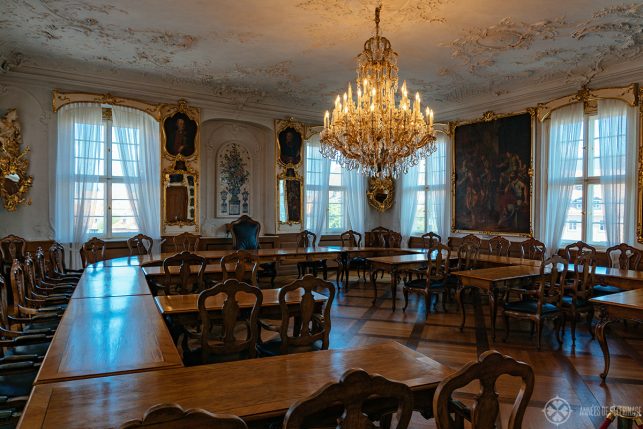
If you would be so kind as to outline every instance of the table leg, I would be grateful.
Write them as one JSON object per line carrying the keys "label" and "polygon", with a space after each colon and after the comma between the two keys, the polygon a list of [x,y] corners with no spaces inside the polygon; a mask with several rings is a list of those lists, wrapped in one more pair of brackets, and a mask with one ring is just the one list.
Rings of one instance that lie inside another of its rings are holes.
{"label": "table leg", "polygon": [[377,298],[377,292],[376,279],[374,275],[375,269],[372,265],[370,271],[370,276],[373,292],[373,298],[372,305],[375,305]]}
{"label": "table leg", "polygon": [[496,325],[497,307],[496,300],[497,296],[496,295],[497,293],[495,288],[492,288],[488,293],[490,304],[491,329],[492,331],[492,341],[496,341]]}
{"label": "table leg", "polygon": [[461,285],[459,285],[456,291],[456,300],[460,309],[461,315],[461,319],[460,330],[462,333],[465,323],[466,314],[465,311],[463,297],[464,287]]}
{"label": "table leg", "polygon": [[595,334],[600,346],[603,353],[604,361],[604,370],[600,375],[601,379],[605,380],[607,376],[609,370],[610,362],[610,357],[608,345],[606,336],[604,331],[606,326],[613,321],[607,317],[601,317],[601,318],[595,328]]}
{"label": "table leg", "polygon": [[396,297],[398,278],[397,268],[394,265],[391,271],[391,285],[392,307],[392,311],[396,311]]}

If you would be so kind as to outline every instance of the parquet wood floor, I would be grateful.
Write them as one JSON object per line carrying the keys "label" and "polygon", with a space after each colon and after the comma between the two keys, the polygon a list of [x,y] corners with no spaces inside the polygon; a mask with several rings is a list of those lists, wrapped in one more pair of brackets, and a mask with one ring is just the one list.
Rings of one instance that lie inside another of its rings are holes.
{"label": "parquet wood floor", "polygon": [[[459,329],[460,317],[455,303],[447,303],[447,313],[441,312],[441,306],[425,320],[424,300],[410,295],[408,309],[403,313],[403,296],[398,290],[397,311],[391,311],[389,280],[386,276],[378,284],[379,298],[375,305],[371,305],[372,287],[352,277],[348,293],[340,289],[332,310],[331,348],[351,347],[393,339],[455,369],[474,359],[481,353],[489,349],[495,349],[532,365],[536,374],[536,386],[523,424],[524,428],[556,428],[546,420],[543,410],[547,401],[557,396],[568,401],[572,410],[569,419],[557,428],[596,428],[601,424],[606,413],[600,407],[614,405],[643,406],[643,325],[628,322],[627,326],[617,323],[611,325],[608,337],[612,361],[607,383],[602,385],[599,377],[603,364],[603,358],[598,342],[592,339],[584,322],[578,322],[575,350],[571,344],[571,336],[568,326],[562,347],[556,340],[552,324],[546,324],[541,352],[537,351],[535,338],[530,337],[529,324],[512,320],[512,328],[508,341],[504,343],[504,324],[499,310],[497,342],[492,343],[489,325],[489,307],[485,297],[481,298],[483,304],[475,310],[471,304],[467,306],[467,322],[463,333]],[[509,377],[499,379],[497,387],[503,406],[502,418],[506,424],[518,385]],[[414,419],[411,427],[420,429],[436,427],[432,421],[426,422],[419,414]],[[469,386],[459,397],[465,401],[476,392],[476,386]]]}

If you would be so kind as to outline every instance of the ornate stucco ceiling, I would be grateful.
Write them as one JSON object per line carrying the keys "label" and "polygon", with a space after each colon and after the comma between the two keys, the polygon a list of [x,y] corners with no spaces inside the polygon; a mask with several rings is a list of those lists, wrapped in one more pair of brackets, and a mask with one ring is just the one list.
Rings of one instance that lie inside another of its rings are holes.
{"label": "ornate stucco ceiling", "polygon": [[[124,79],[152,81],[168,85],[198,88],[212,94],[321,112],[331,106],[335,95],[355,78],[355,57],[373,30],[373,11],[378,0],[240,0],[234,1],[188,0],[180,1],[137,0],[1,0],[0,5],[0,67],[3,71],[36,68],[85,73],[104,73]],[[407,80],[410,89],[418,91],[438,111],[482,97],[501,97],[518,89],[560,80],[577,87],[614,70],[639,70],[643,78],[643,2],[560,0],[525,1],[487,0],[383,0],[382,31],[399,54],[400,77]]]}

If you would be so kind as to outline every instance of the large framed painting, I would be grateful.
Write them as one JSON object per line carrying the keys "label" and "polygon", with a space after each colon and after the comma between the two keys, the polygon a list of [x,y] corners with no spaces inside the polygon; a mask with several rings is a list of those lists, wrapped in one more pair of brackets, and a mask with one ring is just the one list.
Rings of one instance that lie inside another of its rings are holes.
{"label": "large framed painting", "polygon": [[479,120],[453,124],[453,138],[454,144],[453,171],[452,232],[529,236],[533,235],[532,225],[533,159],[535,110],[531,108],[529,112],[505,115],[498,115],[488,112]]}
{"label": "large framed painting", "polygon": [[223,145],[219,150],[217,157],[217,182],[216,186],[217,192],[216,198],[217,204],[217,217],[237,217],[251,214],[253,196],[251,187],[252,181],[251,173],[252,171],[252,160],[248,151],[243,145],[233,142]]}
{"label": "large framed painting", "polygon": [[187,159],[192,160],[197,158],[199,153],[199,110],[194,107],[188,106],[186,100],[179,100],[178,105],[162,105],[160,109],[161,111],[161,135],[163,156],[171,160],[182,159]]}

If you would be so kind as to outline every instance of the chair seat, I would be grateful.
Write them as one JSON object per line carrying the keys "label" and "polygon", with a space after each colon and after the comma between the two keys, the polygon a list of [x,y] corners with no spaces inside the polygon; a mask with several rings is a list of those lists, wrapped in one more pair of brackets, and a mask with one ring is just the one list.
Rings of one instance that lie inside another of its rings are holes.
{"label": "chair seat", "polygon": [[622,292],[624,290],[615,286],[605,285],[595,285],[592,289],[592,294],[594,297],[598,297],[612,294]]}
{"label": "chair seat", "polygon": [[[524,300],[520,301],[506,303],[504,306],[505,311],[516,312],[530,314],[536,314],[537,312],[538,302],[534,300]],[[557,306],[549,303],[544,303],[542,306],[542,314],[557,312],[559,310]]]}
{"label": "chair seat", "polygon": [[[275,339],[257,345],[257,350],[261,356],[276,356],[281,355],[281,345],[282,343],[280,339]],[[288,350],[288,354],[309,352],[322,350],[322,340],[316,340],[312,345],[308,346],[291,346]]]}
{"label": "chair seat", "polygon": [[[563,296],[562,299],[562,305],[565,307],[571,307],[572,305],[573,297],[571,296]],[[588,301],[584,299],[578,298],[577,298],[575,302],[575,305],[577,308],[582,307],[588,306],[590,305]]]}
{"label": "chair seat", "polygon": [[[405,283],[405,287],[417,289],[425,289],[426,287],[426,279],[415,279]],[[429,289],[439,289],[444,287],[445,283],[444,281],[437,281],[435,282],[431,282],[429,287],[431,288]]]}

